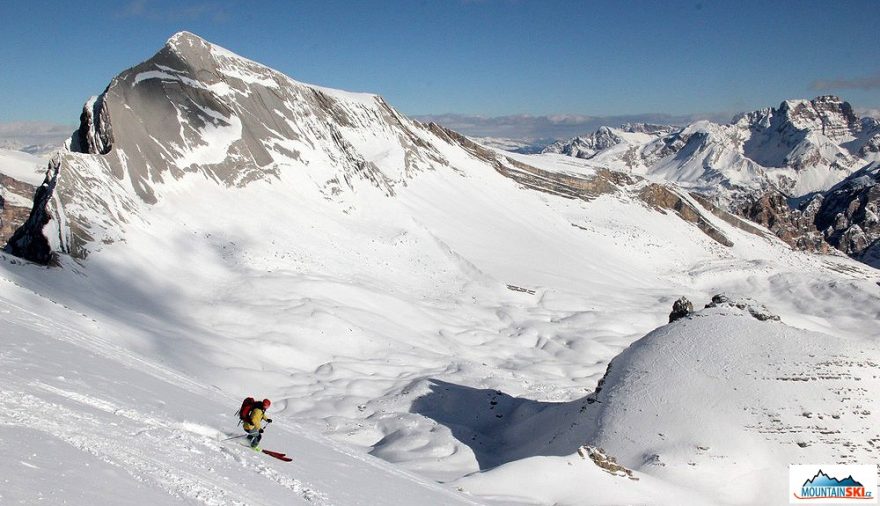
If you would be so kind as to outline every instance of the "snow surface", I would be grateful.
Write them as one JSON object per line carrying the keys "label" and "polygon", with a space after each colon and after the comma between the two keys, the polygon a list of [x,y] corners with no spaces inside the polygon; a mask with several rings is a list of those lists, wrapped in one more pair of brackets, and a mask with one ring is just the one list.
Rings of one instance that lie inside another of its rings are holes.
{"label": "snow surface", "polygon": [[21,151],[0,148],[0,173],[34,186],[41,184],[45,175],[47,163],[46,157],[37,156]]}
{"label": "snow surface", "polygon": [[2,385],[0,389],[0,447],[5,453],[0,465],[0,501],[4,504],[214,504],[375,504],[374,499],[382,496],[381,504],[469,504],[465,497],[418,479],[374,458],[359,456],[280,416],[267,430],[264,445],[288,453],[295,460],[286,464],[241,446],[240,439],[221,441],[239,433],[231,415],[240,400],[121,348],[114,341],[117,337],[99,322],[11,283],[5,276],[0,282],[1,318],[5,344],[0,354]]}
{"label": "snow surface", "polygon": [[[526,190],[450,150],[444,155],[474,169],[465,174],[442,170],[419,175],[394,199],[374,190],[354,193],[345,208],[303,184],[302,174],[285,173],[277,183],[256,182],[239,189],[209,183],[201,174],[188,174],[167,188],[146,219],[130,223],[124,240],[95,251],[82,266],[67,260],[59,270],[3,262],[3,327],[11,345],[5,348],[4,405],[33,406],[31,429],[53,434],[64,460],[124,474],[121,480],[88,484],[105,495],[138,485],[169,500],[221,505],[245,500],[254,489],[263,503],[274,504],[306,497],[319,504],[402,503],[451,504],[455,497],[366,455],[370,453],[427,479],[448,482],[482,502],[541,504],[750,502],[752,492],[708,497],[704,491],[731,469],[706,459],[698,491],[679,486],[680,477],[638,468],[639,482],[610,476],[573,453],[591,434],[589,421],[575,410],[564,417],[540,417],[544,407],[574,404],[594,390],[610,361],[634,341],[664,322],[673,301],[684,293],[698,304],[720,291],[757,298],[791,326],[877,343],[878,272],[848,259],[801,254],[716,221],[735,244],[728,250],[672,214],[663,215],[625,197],[604,196],[592,202],[574,201]],[[269,396],[277,416],[264,445],[295,456],[291,467],[216,441],[220,433],[235,433],[233,411],[243,395]],[[48,483],[48,476],[20,463],[39,466],[44,443],[13,445],[8,497],[22,498],[29,479]],[[53,491],[76,504],[82,476],[74,472]],[[781,325],[766,336],[801,334]],[[20,418],[11,415],[2,424],[14,428]],[[556,431],[565,433],[555,446],[548,443]],[[648,444],[635,430],[632,445]],[[743,427],[725,428],[732,439]],[[545,169],[555,157],[541,154]]]}

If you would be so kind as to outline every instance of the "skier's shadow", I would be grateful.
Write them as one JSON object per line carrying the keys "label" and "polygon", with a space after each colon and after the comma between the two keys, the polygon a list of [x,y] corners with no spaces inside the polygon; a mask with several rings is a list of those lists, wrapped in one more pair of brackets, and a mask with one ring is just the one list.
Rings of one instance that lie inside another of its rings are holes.
{"label": "skier's shadow", "polygon": [[473,388],[433,379],[429,381],[430,391],[413,402],[409,412],[423,415],[448,428],[456,439],[472,449],[481,471],[512,461],[534,456],[562,456],[574,453],[587,436],[578,427],[586,409],[586,398],[565,403],[543,402],[513,397],[497,390]]}

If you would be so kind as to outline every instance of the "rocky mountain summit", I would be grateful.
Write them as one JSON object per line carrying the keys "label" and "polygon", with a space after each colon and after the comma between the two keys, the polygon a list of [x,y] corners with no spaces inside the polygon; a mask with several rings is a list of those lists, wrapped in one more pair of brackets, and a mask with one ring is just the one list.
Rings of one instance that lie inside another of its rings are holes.
{"label": "rocky mountain summit", "polygon": [[624,142],[623,138],[615,133],[615,129],[610,128],[606,126],[602,126],[594,132],[584,137],[576,137],[568,141],[560,141],[544,149],[544,153],[558,153],[579,158],[590,159],[598,153],[602,151]]}
{"label": "rocky mountain summit", "polygon": [[345,200],[345,194],[365,185],[390,196],[415,173],[449,167],[452,163],[441,153],[425,127],[402,116],[376,95],[344,92],[299,83],[278,72],[212,44],[186,31],[172,36],[158,54],[116,76],[103,93],[85,103],[78,130],[67,143],[67,152],[61,154],[56,181],[47,181],[53,188],[46,234],[51,248],[83,259],[94,245],[120,240],[122,225],[145,218],[144,208],[160,201],[163,193],[190,173],[200,173],[217,184],[239,189],[257,181],[271,182],[287,177],[316,189],[328,199]]}

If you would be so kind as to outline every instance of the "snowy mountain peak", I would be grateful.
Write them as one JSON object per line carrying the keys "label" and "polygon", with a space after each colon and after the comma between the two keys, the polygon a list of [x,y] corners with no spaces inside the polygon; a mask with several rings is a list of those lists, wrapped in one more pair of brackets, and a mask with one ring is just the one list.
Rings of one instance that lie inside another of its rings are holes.
{"label": "snowy mountain peak", "polygon": [[797,129],[819,132],[834,141],[840,141],[853,136],[861,129],[860,120],[855,114],[850,104],[836,96],[828,95],[818,97],[812,100],[787,100],[780,105],[778,112]]}
{"label": "snowy mountain peak", "polygon": [[46,233],[54,250],[84,257],[99,244],[120,241],[129,223],[150,219],[150,206],[161,202],[165,195],[213,184],[230,189],[241,189],[256,183],[280,183],[277,190],[336,202],[350,212],[366,192],[392,197],[415,176],[426,171],[447,170],[464,173],[463,167],[476,160],[480,170],[496,170],[496,154],[466,151],[459,141],[403,117],[377,95],[349,92],[302,84],[273,69],[239,56],[190,33],[179,32],[151,58],[117,75],[103,93],[89,100],[83,108],[80,127],[69,143],[70,151],[62,157],[51,203],[54,217],[46,228],[26,234]]}
{"label": "snowy mountain peak", "polygon": [[168,38],[165,45],[172,48],[208,46],[212,45],[209,42],[195,34],[188,31],[179,31]]}

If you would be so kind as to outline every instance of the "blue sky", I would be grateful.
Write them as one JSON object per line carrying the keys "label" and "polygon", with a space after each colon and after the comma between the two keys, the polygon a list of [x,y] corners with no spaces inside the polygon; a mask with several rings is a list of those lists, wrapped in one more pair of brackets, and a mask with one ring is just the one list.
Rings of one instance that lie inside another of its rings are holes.
{"label": "blue sky", "polygon": [[174,32],[187,29],[217,44],[279,70],[300,81],[351,90],[376,92],[407,115],[456,114],[489,116],[574,114],[598,116],[661,113],[676,115],[725,114],[774,105],[786,98],[807,98],[833,92],[860,108],[880,108],[880,4],[874,1],[857,2],[623,1],[595,2],[519,0],[478,0],[334,1],[196,0],[191,2],[154,0],[51,2],[0,2],[0,97],[0,122],[37,121],[76,124],[83,101],[101,92],[115,74],[153,55]]}

